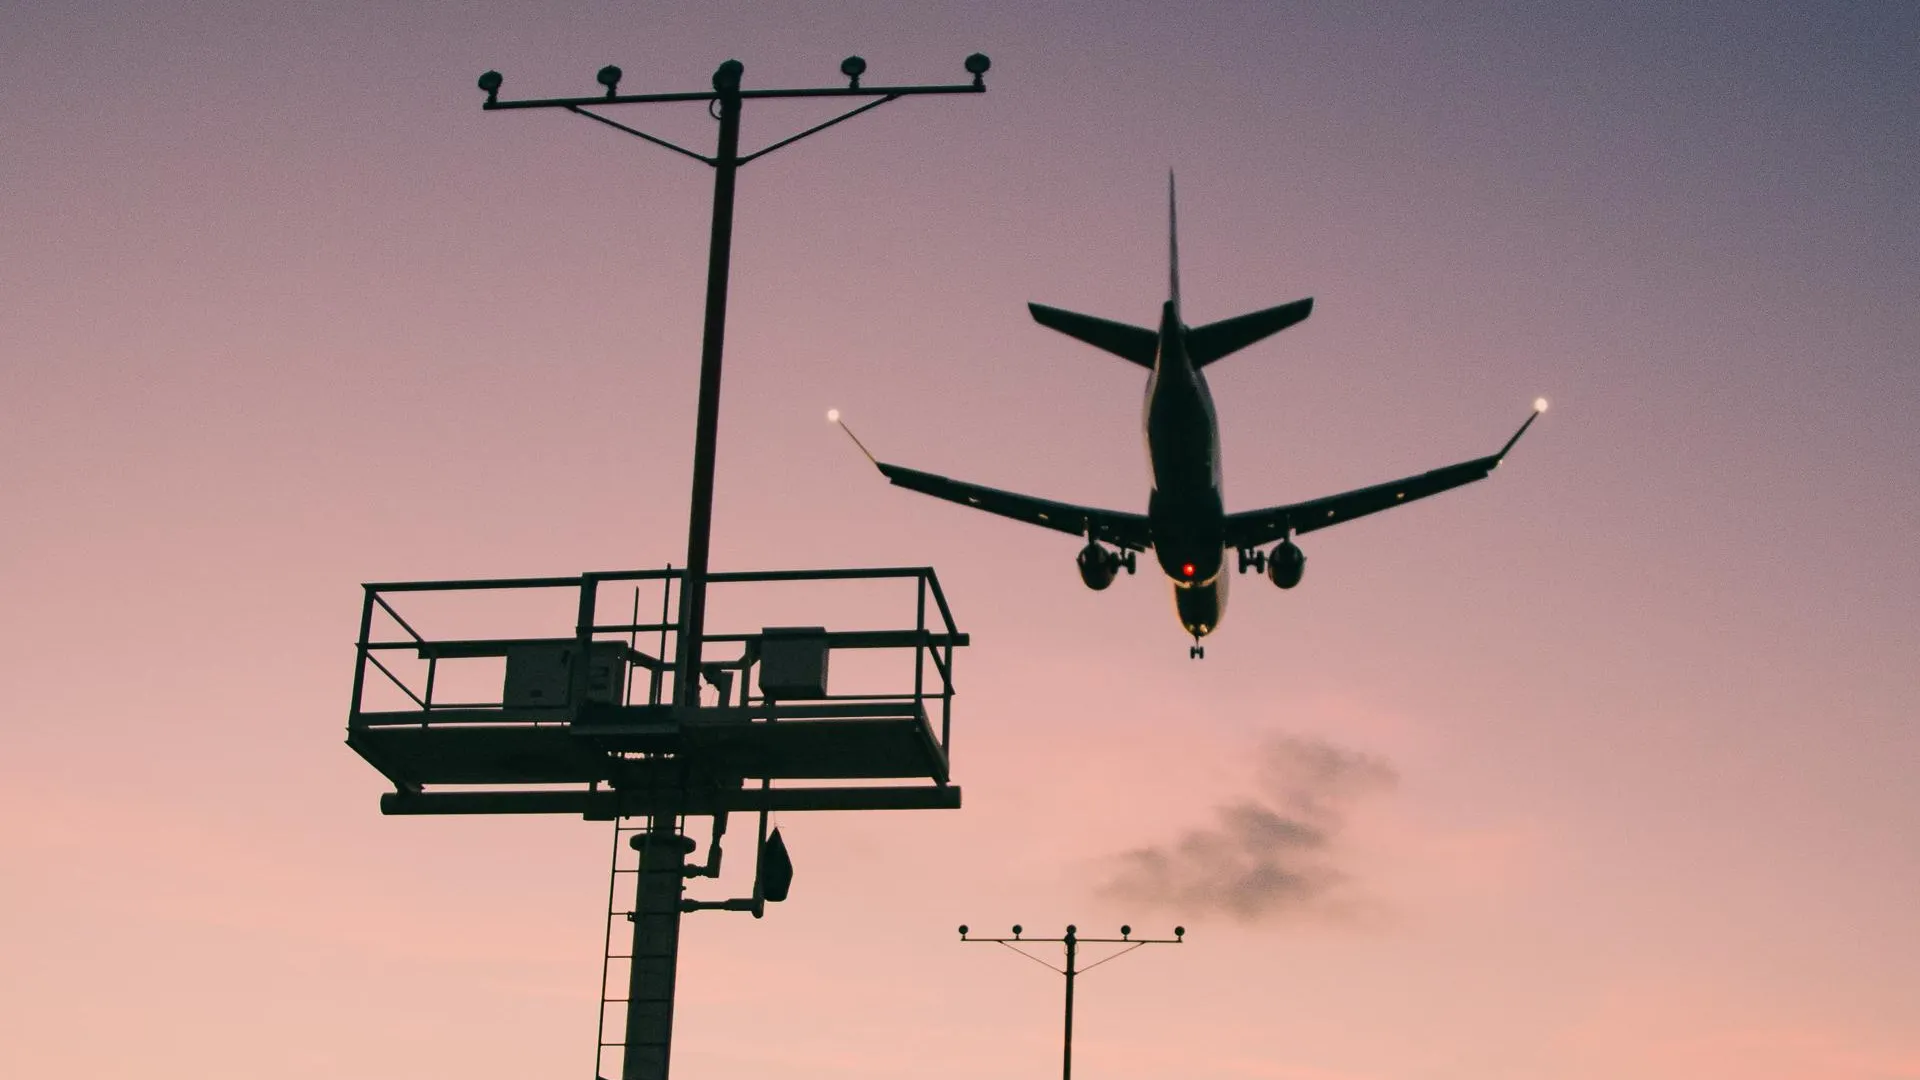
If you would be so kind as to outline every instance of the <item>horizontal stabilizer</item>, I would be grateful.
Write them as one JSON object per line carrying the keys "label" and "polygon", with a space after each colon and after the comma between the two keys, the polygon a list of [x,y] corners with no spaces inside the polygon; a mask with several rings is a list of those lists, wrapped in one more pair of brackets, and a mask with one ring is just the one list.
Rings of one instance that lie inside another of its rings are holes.
{"label": "horizontal stabilizer", "polygon": [[1313,298],[1305,299],[1190,329],[1186,336],[1187,351],[1193,365],[1199,368],[1302,321],[1312,312]]}
{"label": "horizontal stabilizer", "polygon": [[1029,308],[1034,319],[1041,324],[1147,368],[1154,365],[1158,342],[1156,333],[1147,329],[1030,302]]}

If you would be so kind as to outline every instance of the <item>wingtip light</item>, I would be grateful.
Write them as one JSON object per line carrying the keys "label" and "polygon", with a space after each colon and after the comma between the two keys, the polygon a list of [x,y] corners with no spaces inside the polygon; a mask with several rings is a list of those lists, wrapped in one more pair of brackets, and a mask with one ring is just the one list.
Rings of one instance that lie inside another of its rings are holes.
{"label": "wingtip light", "polygon": [[1548,410],[1549,404],[1548,400],[1544,397],[1538,397],[1534,402],[1534,411],[1537,413],[1543,413]]}
{"label": "wingtip light", "polygon": [[840,411],[836,408],[830,408],[827,412],[827,419],[829,423],[840,428],[849,438],[870,463],[878,466],[879,462],[852,431],[850,427],[844,423]]}

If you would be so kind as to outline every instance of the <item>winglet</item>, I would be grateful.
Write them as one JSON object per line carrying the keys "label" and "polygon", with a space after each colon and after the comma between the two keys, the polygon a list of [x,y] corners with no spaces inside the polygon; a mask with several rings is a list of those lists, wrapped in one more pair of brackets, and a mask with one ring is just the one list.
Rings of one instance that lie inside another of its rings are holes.
{"label": "winglet", "polygon": [[1548,402],[1545,397],[1535,399],[1533,412],[1526,420],[1517,431],[1494,457],[1494,465],[1497,466],[1525,433],[1531,425],[1548,408]]}
{"label": "winglet", "polygon": [[871,453],[844,422],[838,409],[829,409],[827,416],[829,422],[839,427],[852,441],[869,462],[878,468],[880,465]]}

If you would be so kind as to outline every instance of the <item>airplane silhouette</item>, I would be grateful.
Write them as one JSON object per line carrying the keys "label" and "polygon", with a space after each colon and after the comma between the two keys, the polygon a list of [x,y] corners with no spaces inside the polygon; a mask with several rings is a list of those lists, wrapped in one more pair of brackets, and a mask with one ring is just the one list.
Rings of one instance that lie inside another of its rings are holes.
{"label": "airplane silhouette", "polygon": [[1143,424],[1153,482],[1145,515],[1068,504],[959,481],[879,461],[841,424],[868,459],[895,485],[988,512],[1087,538],[1076,560],[1084,584],[1095,591],[1109,587],[1120,569],[1135,572],[1135,553],[1151,548],[1172,585],[1177,615],[1194,642],[1189,657],[1204,657],[1200,639],[1218,628],[1225,609],[1230,577],[1224,573],[1227,550],[1236,550],[1238,571],[1263,571],[1278,588],[1292,589],[1303,577],[1305,557],[1293,537],[1455,488],[1489,476],[1548,404],[1537,398],[1533,412],[1499,452],[1402,479],[1308,501],[1230,514],[1223,508],[1217,414],[1202,370],[1207,365],[1305,319],[1312,310],[1312,297],[1198,327],[1188,327],[1180,319],[1176,200],[1171,172],[1169,178],[1170,298],[1164,303],[1157,331],[1036,304],[1028,304],[1035,321],[1148,369]]}

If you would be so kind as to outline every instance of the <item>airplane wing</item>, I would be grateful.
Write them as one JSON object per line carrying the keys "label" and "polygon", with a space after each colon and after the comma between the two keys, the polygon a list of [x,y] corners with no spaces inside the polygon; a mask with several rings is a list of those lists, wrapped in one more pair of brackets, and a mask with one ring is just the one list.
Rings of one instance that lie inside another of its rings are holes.
{"label": "airplane wing", "polygon": [[1105,542],[1124,549],[1145,550],[1151,546],[1151,535],[1145,515],[1099,509],[1058,502],[963,482],[900,466],[874,461],[875,466],[895,485],[1023,522]]}
{"label": "airplane wing", "polygon": [[1402,479],[1313,500],[1227,515],[1226,544],[1231,547],[1249,548],[1275,541],[1294,533],[1306,533],[1462,486],[1490,476],[1544,408],[1543,401],[1499,452]]}

